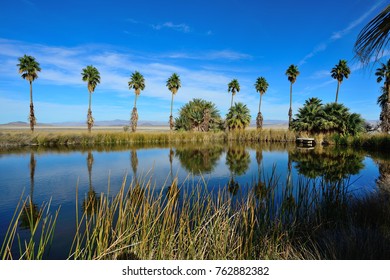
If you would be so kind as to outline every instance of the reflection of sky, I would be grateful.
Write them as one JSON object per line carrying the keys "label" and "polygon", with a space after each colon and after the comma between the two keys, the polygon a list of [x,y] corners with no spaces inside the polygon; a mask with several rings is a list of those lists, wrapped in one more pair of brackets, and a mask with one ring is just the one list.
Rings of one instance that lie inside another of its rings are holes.
{"label": "reflection of sky", "polygon": [[[57,225],[57,237],[62,239],[55,245],[59,248],[66,247],[71,240],[66,238],[74,229],[76,186],[78,185],[80,203],[88,191],[89,185],[87,162],[88,153],[73,151],[68,153],[35,153],[36,166],[35,171],[35,185],[33,194],[34,202],[39,206],[44,202],[52,199],[52,209],[56,209],[61,205],[61,210]],[[30,192],[30,152],[20,154],[3,154],[0,158],[0,239],[1,241],[23,190],[26,197]],[[108,180],[110,180],[110,193],[115,194],[121,186],[123,179],[127,174],[127,187],[133,178],[131,162],[131,150],[123,151],[101,152],[93,151],[92,185],[96,193],[107,192]],[[137,149],[138,164],[136,177],[148,180],[152,174],[151,183],[157,189],[161,189],[165,183],[170,184],[170,173],[169,148],[157,148],[153,149]],[[178,157],[173,157],[172,169],[174,176],[178,175],[179,183],[185,181],[190,186],[205,179],[209,190],[217,190],[226,186],[231,174],[226,163],[226,150],[216,162],[212,171],[201,176],[192,176],[181,166]],[[284,185],[287,177],[288,155],[286,151],[263,151],[260,169],[262,179],[270,176],[274,166],[280,187]],[[352,185],[350,189],[363,193],[375,187],[375,181],[378,177],[378,167],[371,158],[364,158],[364,167],[359,174],[351,176],[350,181]],[[248,149],[250,160],[249,168],[244,175],[234,176],[244,194],[251,186],[251,182],[257,180],[259,168],[256,159],[256,150]],[[292,176],[294,182],[300,175],[293,169]]]}

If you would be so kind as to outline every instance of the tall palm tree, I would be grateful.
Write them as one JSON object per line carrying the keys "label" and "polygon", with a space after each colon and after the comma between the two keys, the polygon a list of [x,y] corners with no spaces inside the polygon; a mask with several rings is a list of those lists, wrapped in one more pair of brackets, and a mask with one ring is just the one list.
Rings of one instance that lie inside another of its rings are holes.
{"label": "tall palm tree", "polygon": [[263,93],[264,95],[267,90],[269,85],[264,77],[258,77],[255,84],[256,91],[260,93],[259,108],[258,114],[256,119],[257,129],[261,129],[263,124],[263,118],[261,112],[261,106]]}
{"label": "tall palm tree", "polygon": [[290,65],[285,74],[288,76],[288,80],[290,81],[290,105],[288,114],[289,118],[289,129],[291,124],[292,118],[292,86],[295,82],[297,78],[297,77],[300,73],[297,66],[292,64],[293,65]]}
{"label": "tall palm tree", "polygon": [[170,116],[169,121],[171,131],[174,127],[174,122],[172,113],[173,107],[173,102],[174,96],[177,92],[178,90],[181,86],[181,81],[179,75],[178,75],[175,73],[173,73],[169,78],[166,83],[167,88],[171,91],[172,95],[171,104]]}
{"label": "tall palm tree", "polygon": [[348,68],[347,61],[345,60],[339,60],[339,63],[332,68],[331,73],[331,77],[337,80],[338,82],[337,86],[335,103],[337,103],[338,99],[339,87],[345,77],[347,80],[351,72],[349,66]]}
{"label": "tall palm tree", "polygon": [[90,65],[85,68],[82,69],[82,73],[81,73],[83,81],[87,82],[87,85],[89,93],[89,104],[87,118],[88,132],[89,130],[90,133],[94,123],[94,120],[92,116],[91,104],[92,98],[92,94],[94,91],[96,87],[100,82],[100,74],[98,70],[94,66]]}
{"label": "tall palm tree", "polygon": [[388,133],[390,130],[390,59],[389,59],[386,64],[382,63],[381,62],[381,67],[376,70],[375,74],[377,77],[377,82],[379,83],[383,81],[384,79],[384,91],[386,91],[387,95],[387,102],[380,107],[382,107],[381,116],[381,127],[382,131]]}
{"label": "tall palm tree", "polygon": [[390,27],[390,5],[387,5],[383,10],[362,29],[359,34],[355,43],[354,48],[356,55],[364,64],[368,64],[374,55],[376,60],[382,55],[388,44],[390,39],[389,35]]}
{"label": "tall palm tree", "polygon": [[236,93],[240,91],[240,87],[239,83],[237,79],[233,79],[228,85],[228,92],[231,92],[232,93],[231,106],[232,108],[233,104],[233,98]]}
{"label": "tall palm tree", "polygon": [[37,72],[40,72],[41,70],[39,63],[36,61],[34,57],[26,55],[22,57],[18,58],[19,62],[20,63],[16,65],[19,67],[19,73],[22,74],[21,77],[29,82],[30,86],[30,113],[29,118],[30,124],[30,128],[33,133],[34,129],[34,125],[36,124],[36,120],[34,112],[33,98],[32,87],[32,83],[36,78],[37,80],[38,76]]}
{"label": "tall palm tree", "polygon": [[142,74],[137,71],[135,71],[131,76],[129,81],[128,83],[129,89],[134,89],[135,94],[135,98],[134,105],[131,116],[131,128],[134,133],[136,130],[138,118],[137,108],[136,106],[137,98],[140,94],[142,89],[143,91],[145,87],[145,80]]}

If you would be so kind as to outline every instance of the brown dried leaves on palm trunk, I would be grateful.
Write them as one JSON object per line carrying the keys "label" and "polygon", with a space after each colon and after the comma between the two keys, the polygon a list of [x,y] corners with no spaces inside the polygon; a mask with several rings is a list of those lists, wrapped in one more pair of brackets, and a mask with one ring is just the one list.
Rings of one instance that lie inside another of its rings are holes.
{"label": "brown dried leaves on palm trunk", "polygon": [[382,110],[380,115],[381,125],[380,125],[382,132],[389,133],[390,129],[390,104],[388,101]]}
{"label": "brown dried leaves on palm trunk", "polygon": [[94,124],[94,118],[92,116],[92,112],[89,108],[88,110],[87,119],[88,131],[91,132],[91,130]]}
{"label": "brown dried leaves on palm trunk", "polygon": [[257,129],[262,129],[263,123],[263,117],[261,112],[259,112],[256,119],[256,125]]}
{"label": "brown dried leaves on palm trunk", "polygon": [[34,112],[34,107],[33,103],[30,103],[30,116],[29,114],[30,127],[31,131],[34,131],[34,127],[36,124],[36,120]]}
{"label": "brown dried leaves on palm trunk", "polygon": [[132,111],[131,117],[130,124],[132,131],[133,132],[135,132],[137,128],[138,116],[137,108],[135,106]]}

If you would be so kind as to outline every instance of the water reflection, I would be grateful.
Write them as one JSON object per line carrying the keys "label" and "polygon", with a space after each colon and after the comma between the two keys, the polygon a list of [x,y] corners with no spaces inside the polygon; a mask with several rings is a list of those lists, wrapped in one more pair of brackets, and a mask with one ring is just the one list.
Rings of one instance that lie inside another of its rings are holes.
{"label": "water reflection", "polygon": [[237,145],[237,146],[230,145],[227,152],[226,157],[226,164],[230,172],[230,178],[228,182],[228,190],[233,196],[236,195],[240,187],[239,183],[236,180],[235,176],[239,176],[245,174],[249,167],[251,161],[249,153],[246,149],[245,146],[241,146]]}
{"label": "water reflection", "polygon": [[308,178],[322,178],[326,181],[331,183],[340,181],[358,173],[364,168],[363,159],[364,161],[364,155],[352,150],[346,149],[342,150],[333,148],[325,149],[320,147],[315,149],[296,149],[289,152],[289,157],[293,161],[298,172]]}
{"label": "water reflection", "polygon": [[83,212],[85,212],[90,215],[98,208],[99,201],[99,197],[95,191],[93,187],[92,180],[92,170],[94,162],[94,158],[91,150],[89,150],[88,153],[86,161],[87,161],[88,177],[89,187],[87,195],[84,199],[83,203],[82,204],[82,208]]}
{"label": "water reflection", "polygon": [[217,163],[223,152],[224,148],[219,145],[208,145],[206,146],[190,146],[178,147],[175,152],[175,155],[179,160],[182,167],[189,172],[196,175],[210,173],[213,171]]}
{"label": "water reflection", "polygon": [[32,230],[35,224],[38,219],[40,214],[38,205],[34,203],[34,194],[35,174],[36,164],[37,162],[35,158],[35,154],[34,151],[31,151],[30,154],[29,168],[30,174],[30,195],[24,208],[21,214],[20,222],[19,227],[22,229],[28,229]]}

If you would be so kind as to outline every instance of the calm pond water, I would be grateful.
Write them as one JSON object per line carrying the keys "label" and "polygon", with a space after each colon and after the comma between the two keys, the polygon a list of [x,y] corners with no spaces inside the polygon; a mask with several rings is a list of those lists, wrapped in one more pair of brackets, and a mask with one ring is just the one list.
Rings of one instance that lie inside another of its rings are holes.
{"label": "calm pond water", "polygon": [[[298,148],[292,144],[258,144],[249,146],[209,144],[211,145],[144,146],[100,147],[87,150],[72,148],[27,148],[0,152],[0,242],[2,242],[17,204],[21,197],[31,196],[35,207],[41,207],[42,203],[50,201],[52,211],[61,206],[53,244],[48,258],[57,259],[67,259],[75,230],[75,206],[76,190],[78,190],[79,204],[80,206],[89,192],[106,193],[110,180],[110,193],[116,194],[126,176],[128,184],[133,180],[145,181],[150,179],[157,190],[168,186],[172,180],[177,175],[179,184],[183,183],[190,187],[199,182],[205,182],[208,189],[215,192],[223,188],[228,188],[231,196],[239,196],[248,192],[258,178],[265,181],[274,173],[281,188],[289,181],[303,180],[309,178],[334,182],[344,179],[348,185],[348,191],[354,196],[363,196],[370,192],[375,191],[386,176],[390,165],[389,155],[370,155],[350,150],[337,150],[332,147],[317,147],[311,150]],[[28,226],[20,222],[19,231],[22,237],[28,234]],[[227,187],[232,179],[235,183]]]}

